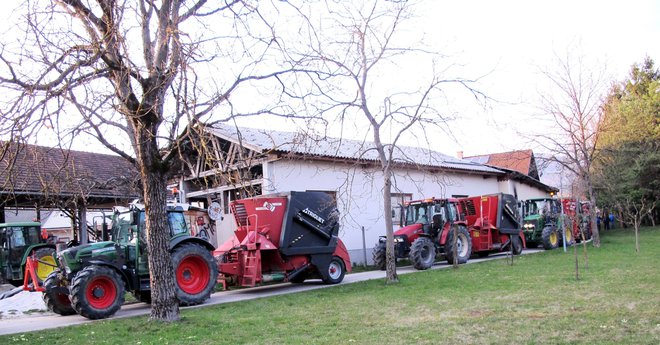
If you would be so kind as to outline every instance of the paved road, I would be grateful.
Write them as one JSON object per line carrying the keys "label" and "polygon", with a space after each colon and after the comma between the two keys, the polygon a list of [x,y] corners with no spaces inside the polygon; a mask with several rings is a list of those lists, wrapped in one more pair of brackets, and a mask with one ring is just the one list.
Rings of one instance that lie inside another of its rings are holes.
{"label": "paved road", "polygon": [[[208,301],[201,305],[182,309],[202,307],[209,305],[227,303],[312,290],[334,286],[323,284],[319,281],[311,281],[301,284],[292,284],[288,283],[214,293]],[[62,316],[49,313],[45,315],[39,315],[20,318],[0,320],[0,335],[12,334],[56,328],[87,323],[96,322],[78,315]],[[111,318],[122,318],[140,315],[148,315],[150,311],[150,306],[141,302],[124,306]],[[374,279],[385,279],[385,271],[369,271],[346,275],[341,284],[347,284]],[[504,258],[507,254],[494,254],[486,258],[480,259],[471,259],[468,264]],[[409,266],[396,268],[398,275],[412,273],[418,271]],[[451,266],[445,263],[436,263],[432,269],[443,269]],[[541,251],[537,249],[524,250],[523,254],[529,254]]]}

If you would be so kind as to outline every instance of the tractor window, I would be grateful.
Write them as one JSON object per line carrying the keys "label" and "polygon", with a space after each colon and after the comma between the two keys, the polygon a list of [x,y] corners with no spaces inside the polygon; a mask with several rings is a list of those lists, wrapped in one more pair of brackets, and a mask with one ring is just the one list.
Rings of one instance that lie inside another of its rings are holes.
{"label": "tractor window", "polygon": [[545,200],[529,200],[525,202],[524,209],[524,216],[539,215],[543,215],[543,214],[548,212],[549,210],[549,206]]}
{"label": "tractor window", "polygon": [[36,244],[42,242],[41,231],[39,227],[31,226],[33,227],[25,227],[24,230],[25,235],[26,233],[27,244],[30,245]]}
{"label": "tractor window", "polygon": [[452,203],[449,203],[448,206],[449,213],[449,217],[448,217],[450,222],[454,222],[458,220],[458,213],[456,209],[456,205]]}
{"label": "tractor window", "polygon": [[169,212],[168,215],[169,223],[170,227],[171,235],[174,236],[181,234],[188,234],[188,228],[186,224],[185,218],[183,213],[179,212]]}
{"label": "tractor window", "polygon": [[131,236],[130,231],[132,219],[132,212],[123,212],[115,215],[115,219],[113,219],[112,230],[113,240],[118,243],[123,244],[127,244],[132,239]]}
{"label": "tractor window", "polygon": [[26,241],[22,228],[18,227],[12,227],[11,230],[12,247],[14,248],[18,247],[22,247],[26,245]]}
{"label": "tractor window", "polygon": [[429,220],[430,222],[427,206],[428,205],[419,204],[415,205],[409,205],[406,209],[406,225],[418,223],[423,224],[429,224]]}

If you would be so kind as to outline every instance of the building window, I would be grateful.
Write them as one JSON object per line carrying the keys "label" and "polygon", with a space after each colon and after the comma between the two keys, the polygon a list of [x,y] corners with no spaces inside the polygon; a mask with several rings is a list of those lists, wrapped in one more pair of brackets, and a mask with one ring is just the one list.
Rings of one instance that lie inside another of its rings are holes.
{"label": "building window", "polygon": [[404,203],[412,200],[412,194],[408,193],[392,193],[391,196],[392,204],[392,208],[391,213],[393,225],[401,225],[401,213],[402,207]]}
{"label": "building window", "polygon": [[466,198],[469,196],[467,195],[458,194],[454,194],[453,193],[452,198]]}

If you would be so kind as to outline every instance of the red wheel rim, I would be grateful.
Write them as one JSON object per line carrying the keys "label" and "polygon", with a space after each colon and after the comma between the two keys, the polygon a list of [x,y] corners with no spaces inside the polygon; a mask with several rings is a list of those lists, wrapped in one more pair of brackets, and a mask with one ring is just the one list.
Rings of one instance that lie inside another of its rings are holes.
{"label": "red wheel rim", "polygon": [[110,307],[114,302],[117,296],[117,289],[113,281],[108,277],[96,277],[88,285],[86,291],[86,296],[90,306],[97,309],[104,309]]}
{"label": "red wheel rim", "polygon": [[210,271],[204,259],[199,256],[188,256],[182,260],[176,270],[177,283],[183,292],[190,294],[197,294],[201,292],[205,289],[210,278]]}

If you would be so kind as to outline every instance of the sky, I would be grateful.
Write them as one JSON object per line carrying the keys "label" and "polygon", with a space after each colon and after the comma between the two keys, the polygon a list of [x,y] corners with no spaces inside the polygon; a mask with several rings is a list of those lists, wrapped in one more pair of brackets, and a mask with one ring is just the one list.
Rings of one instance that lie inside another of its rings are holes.
{"label": "sky", "polygon": [[456,124],[459,142],[445,142],[447,155],[461,150],[467,155],[501,152],[522,148],[539,149],[534,141],[523,137],[518,133],[536,133],[540,124],[533,119],[539,112],[538,105],[539,93],[554,92],[545,87],[540,71],[556,68],[555,56],[566,56],[567,52],[583,55],[593,70],[603,69],[614,80],[624,80],[632,64],[642,62],[646,56],[653,58],[658,66],[660,59],[660,1],[490,1],[469,0],[465,1],[435,1],[430,4],[431,8],[420,22],[420,28],[438,33],[433,42],[454,49],[462,58],[469,74],[486,75],[482,80],[482,91],[499,101],[490,103],[490,109],[466,106],[466,110]]}
{"label": "sky", "polygon": [[[536,151],[541,148],[527,134],[538,133],[544,126],[538,119],[539,113],[538,104],[539,94],[554,92],[545,87],[540,71],[551,69],[556,66],[555,55],[565,55],[567,51],[583,55],[593,69],[604,69],[614,82],[625,78],[632,64],[642,62],[647,55],[660,64],[660,0],[598,1],[587,0],[579,1],[466,0],[458,1],[439,1],[427,0],[418,5],[413,22],[408,23],[403,33],[413,41],[421,39],[431,48],[447,56],[447,62],[455,65],[453,73],[464,78],[479,78],[476,87],[492,99],[484,107],[465,95],[450,95],[447,111],[456,117],[450,124],[453,138],[441,132],[431,136],[431,149],[450,155],[462,151],[466,156],[530,148]],[[239,120],[238,125],[291,130],[290,124],[276,120],[267,121]],[[80,139],[72,148],[81,150],[97,150],[93,141]],[[412,133],[403,140],[404,145],[426,146]],[[357,132],[343,134],[354,139],[364,139],[364,134]],[[429,71],[420,70],[418,75],[422,76]]]}

